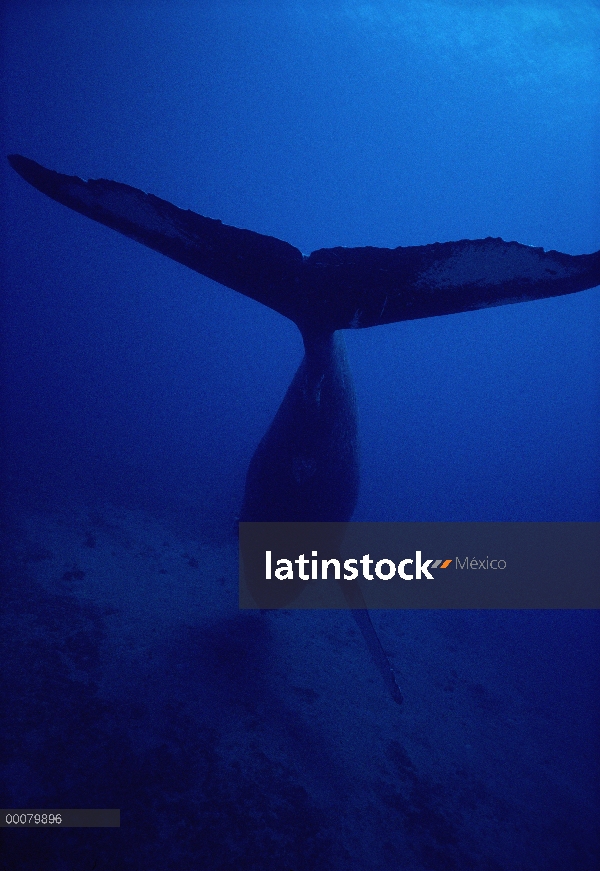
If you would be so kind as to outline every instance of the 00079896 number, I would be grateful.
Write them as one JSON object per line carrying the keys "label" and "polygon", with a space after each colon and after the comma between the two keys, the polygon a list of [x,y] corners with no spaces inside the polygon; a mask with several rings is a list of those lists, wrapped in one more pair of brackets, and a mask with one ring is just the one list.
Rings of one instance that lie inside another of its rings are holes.
{"label": "00079896 number", "polygon": [[50,814],[28,813],[6,814],[5,820],[8,825],[31,825],[32,823],[36,825],[62,825],[62,819],[61,814],[49,813]]}

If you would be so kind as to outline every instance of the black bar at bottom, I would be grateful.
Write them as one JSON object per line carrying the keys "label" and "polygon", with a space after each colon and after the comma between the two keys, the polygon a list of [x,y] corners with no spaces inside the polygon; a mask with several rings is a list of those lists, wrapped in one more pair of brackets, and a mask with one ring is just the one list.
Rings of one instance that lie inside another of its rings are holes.
{"label": "black bar at bottom", "polygon": [[54,828],[77,827],[120,827],[120,809],[0,809],[0,828]]}

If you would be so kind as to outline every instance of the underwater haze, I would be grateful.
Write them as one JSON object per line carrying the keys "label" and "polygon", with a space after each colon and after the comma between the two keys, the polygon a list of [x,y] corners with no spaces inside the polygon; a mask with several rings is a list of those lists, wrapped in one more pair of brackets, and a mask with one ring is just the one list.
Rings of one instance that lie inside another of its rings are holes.
{"label": "underwater haze", "polygon": [[[600,618],[593,611],[373,611],[372,618],[404,696],[402,707],[392,701],[348,612],[239,612],[236,526],[248,464],[302,358],[302,338],[291,320],[51,201],[18,177],[2,156],[2,260],[3,698],[0,803],[4,808],[121,808],[120,829],[0,830],[0,871],[111,869],[250,871],[593,871],[600,866]],[[284,239],[304,252],[332,246],[408,246],[492,236],[578,255],[600,249],[600,10],[592,0],[398,0],[303,2],[37,2],[9,0],[2,5],[2,155],[20,153],[67,175],[118,180],[225,223]],[[355,521],[600,521],[600,290],[344,333],[359,406],[361,482]]]}

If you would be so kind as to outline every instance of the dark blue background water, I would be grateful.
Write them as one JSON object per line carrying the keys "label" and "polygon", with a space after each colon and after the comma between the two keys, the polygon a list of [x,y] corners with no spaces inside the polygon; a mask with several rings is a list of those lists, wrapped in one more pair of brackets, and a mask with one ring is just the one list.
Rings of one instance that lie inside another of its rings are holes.
{"label": "dark blue background water", "polygon": [[[211,217],[287,240],[305,252],[333,245],[410,245],[491,235],[579,255],[600,248],[598,183],[599,12],[588,2],[456,2],[6,3],[3,12],[3,153],[20,152],[64,173],[121,180]],[[49,507],[76,493],[177,518],[181,528],[220,540],[228,537],[239,507],[247,464],[302,358],[298,330],[282,317],[46,199],[4,165],[3,170],[3,408],[5,480],[10,491]],[[562,298],[361,331],[346,336],[358,396],[362,447],[362,484],[355,520],[600,520],[598,289]],[[593,688],[597,618],[583,614],[518,615],[518,635],[533,633],[548,656],[548,681],[557,662],[572,655],[572,673]],[[588,695],[578,714],[589,724],[598,700]],[[422,868],[456,867],[435,859],[421,858]],[[570,647],[583,632],[586,640],[576,655]],[[228,867],[256,867],[242,856]],[[517,615],[505,615],[507,631],[513,631]]]}

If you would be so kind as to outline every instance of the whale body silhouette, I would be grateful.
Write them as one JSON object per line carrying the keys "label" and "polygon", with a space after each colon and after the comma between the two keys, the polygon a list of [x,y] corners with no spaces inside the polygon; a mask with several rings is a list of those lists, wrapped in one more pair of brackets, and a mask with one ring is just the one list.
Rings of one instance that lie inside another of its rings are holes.
{"label": "whale body silhouette", "polygon": [[[340,330],[363,328],[557,296],[585,290],[600,285],[600,252],[576,256],[491,238],[387,249],[373,247],[320,249],[307,256],[288,243],[272,237],[222,224],[132,187],[105,179],[86,181],[49,170],[27,158],[11,154],[9,163],[24,179],[51,198],[187,266],[205,276],[266,305],[293,321],[302,333],[305,355],[276,415],[249,464],[240,521],[350,521],[356,505],[359,484],[356,409],[352,382]],[[342,588],[375,662],[394,699],[399,702],[403,699],[364,605],[358,585],[347,584]]]}

